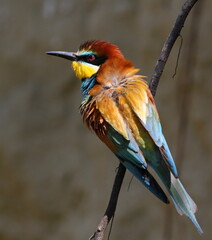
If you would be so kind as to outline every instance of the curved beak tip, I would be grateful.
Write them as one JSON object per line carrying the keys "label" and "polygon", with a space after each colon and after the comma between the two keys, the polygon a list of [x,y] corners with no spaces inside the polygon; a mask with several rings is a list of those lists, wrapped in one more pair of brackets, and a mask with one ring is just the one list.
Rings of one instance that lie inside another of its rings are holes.
{"label": "curved beak tip", "polygon": [[50,51],[46,51],[48,52],[44,52],[46,53],[44,54],[51,55],[55,52]]}

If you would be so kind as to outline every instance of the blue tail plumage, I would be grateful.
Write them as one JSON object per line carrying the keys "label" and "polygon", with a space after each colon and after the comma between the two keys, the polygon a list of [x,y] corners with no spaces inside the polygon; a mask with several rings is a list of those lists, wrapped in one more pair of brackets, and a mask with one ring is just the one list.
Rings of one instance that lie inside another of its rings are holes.
{"label": "blue tail plumage", "polygon": [[179,179],[174,177],[172,173],[171,176],[171,185],[169,190],[172,199],[179,214],[181,215],[185,214],[193,223],[200,234],[204,233],[197,221],[195,215],[195,213],[197,209],[197,207],[195,203],[188,194],[182,184]]}
{"label": "blue tail plumage", "polygon": [[145,187],[149,190],[156,196],[165,203],[169,204],[169,201],[166,195],[162,189],[152,175],[149,173],[147,169],[144,169],[137,166],[127,161],[126,161],[121,160],[122,164],[141,182],[143,183]]}

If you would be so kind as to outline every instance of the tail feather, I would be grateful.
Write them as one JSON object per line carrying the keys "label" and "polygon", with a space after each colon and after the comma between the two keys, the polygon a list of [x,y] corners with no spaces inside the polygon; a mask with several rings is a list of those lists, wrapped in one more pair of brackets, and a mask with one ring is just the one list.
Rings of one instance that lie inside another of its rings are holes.
{"label": "tail feather", "polygon": [[171,185],[170,189],[168,189],[170,193],[172,199],[179,214],[181,215],[185,214],[193,223],[197,229],[200,234],[204,233],[197,221],[195,215],[196,210],[197,212],[197,207],[195,203],[188,194],[182,184],[179,179],[174,177],[172,173],[171,175]]}
{"label": "tail feather", "polygon": [[147,169],[143,169],[135,165],[120,158],[120,159],[122,163],[137,179],[144,184],[145,187],[149,190],[156,196],[165,203],[169,204],[169,201],[166,195],[162,189],[154,178],[148,171]]}

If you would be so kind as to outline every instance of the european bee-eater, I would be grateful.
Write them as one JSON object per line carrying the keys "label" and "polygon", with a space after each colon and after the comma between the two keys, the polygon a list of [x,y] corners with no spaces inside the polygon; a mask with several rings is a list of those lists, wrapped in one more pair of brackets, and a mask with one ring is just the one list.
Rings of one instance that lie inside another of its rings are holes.
{"label": "european bee-eater", "polygon": [[58,51],[46,52],[50,55],[53,55],[67,59],[71,61],[73,69],[76,75],[81,81],[82,102],[80,106],[80,111],[84,120],[89,128],[93,130],[96,134],[112,151],[126,168],[154,194],[165,203],[169,203],[167,196],[154,178],[148,170],[149,166],[153,169],[159,177],[166,188],[180,216],[184,214],[192,221],[199,232],[203,232],[195,217],[197,206],[188,194],[179,179],[176,167],[163,133],[158,113],[156,108],[154,99],[143,76],[136,74],[139,70],[134,67],[130,61],[125,58],[117,46],[111,44],[105,41],[88,41],[81,45],[77,52],[68,52]]}

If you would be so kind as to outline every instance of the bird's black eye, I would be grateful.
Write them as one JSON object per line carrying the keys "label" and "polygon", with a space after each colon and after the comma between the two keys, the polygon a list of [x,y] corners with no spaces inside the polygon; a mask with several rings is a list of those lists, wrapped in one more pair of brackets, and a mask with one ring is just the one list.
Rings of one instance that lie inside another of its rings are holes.
{"label": "bird's black eye", "polygon": [[90,62],[94,61],[96,58],[94,54],[89,54],[87,57],[87,61]]}
{"label": "bird's black eye", "polygon": [[77,57],[77,61],[85,62],[89,63],[93,65],[99,66],[103,64],[106,61],[107,57],[105,56],[99,56],[95,54],[86,54],[81,55],[78,55]]}

